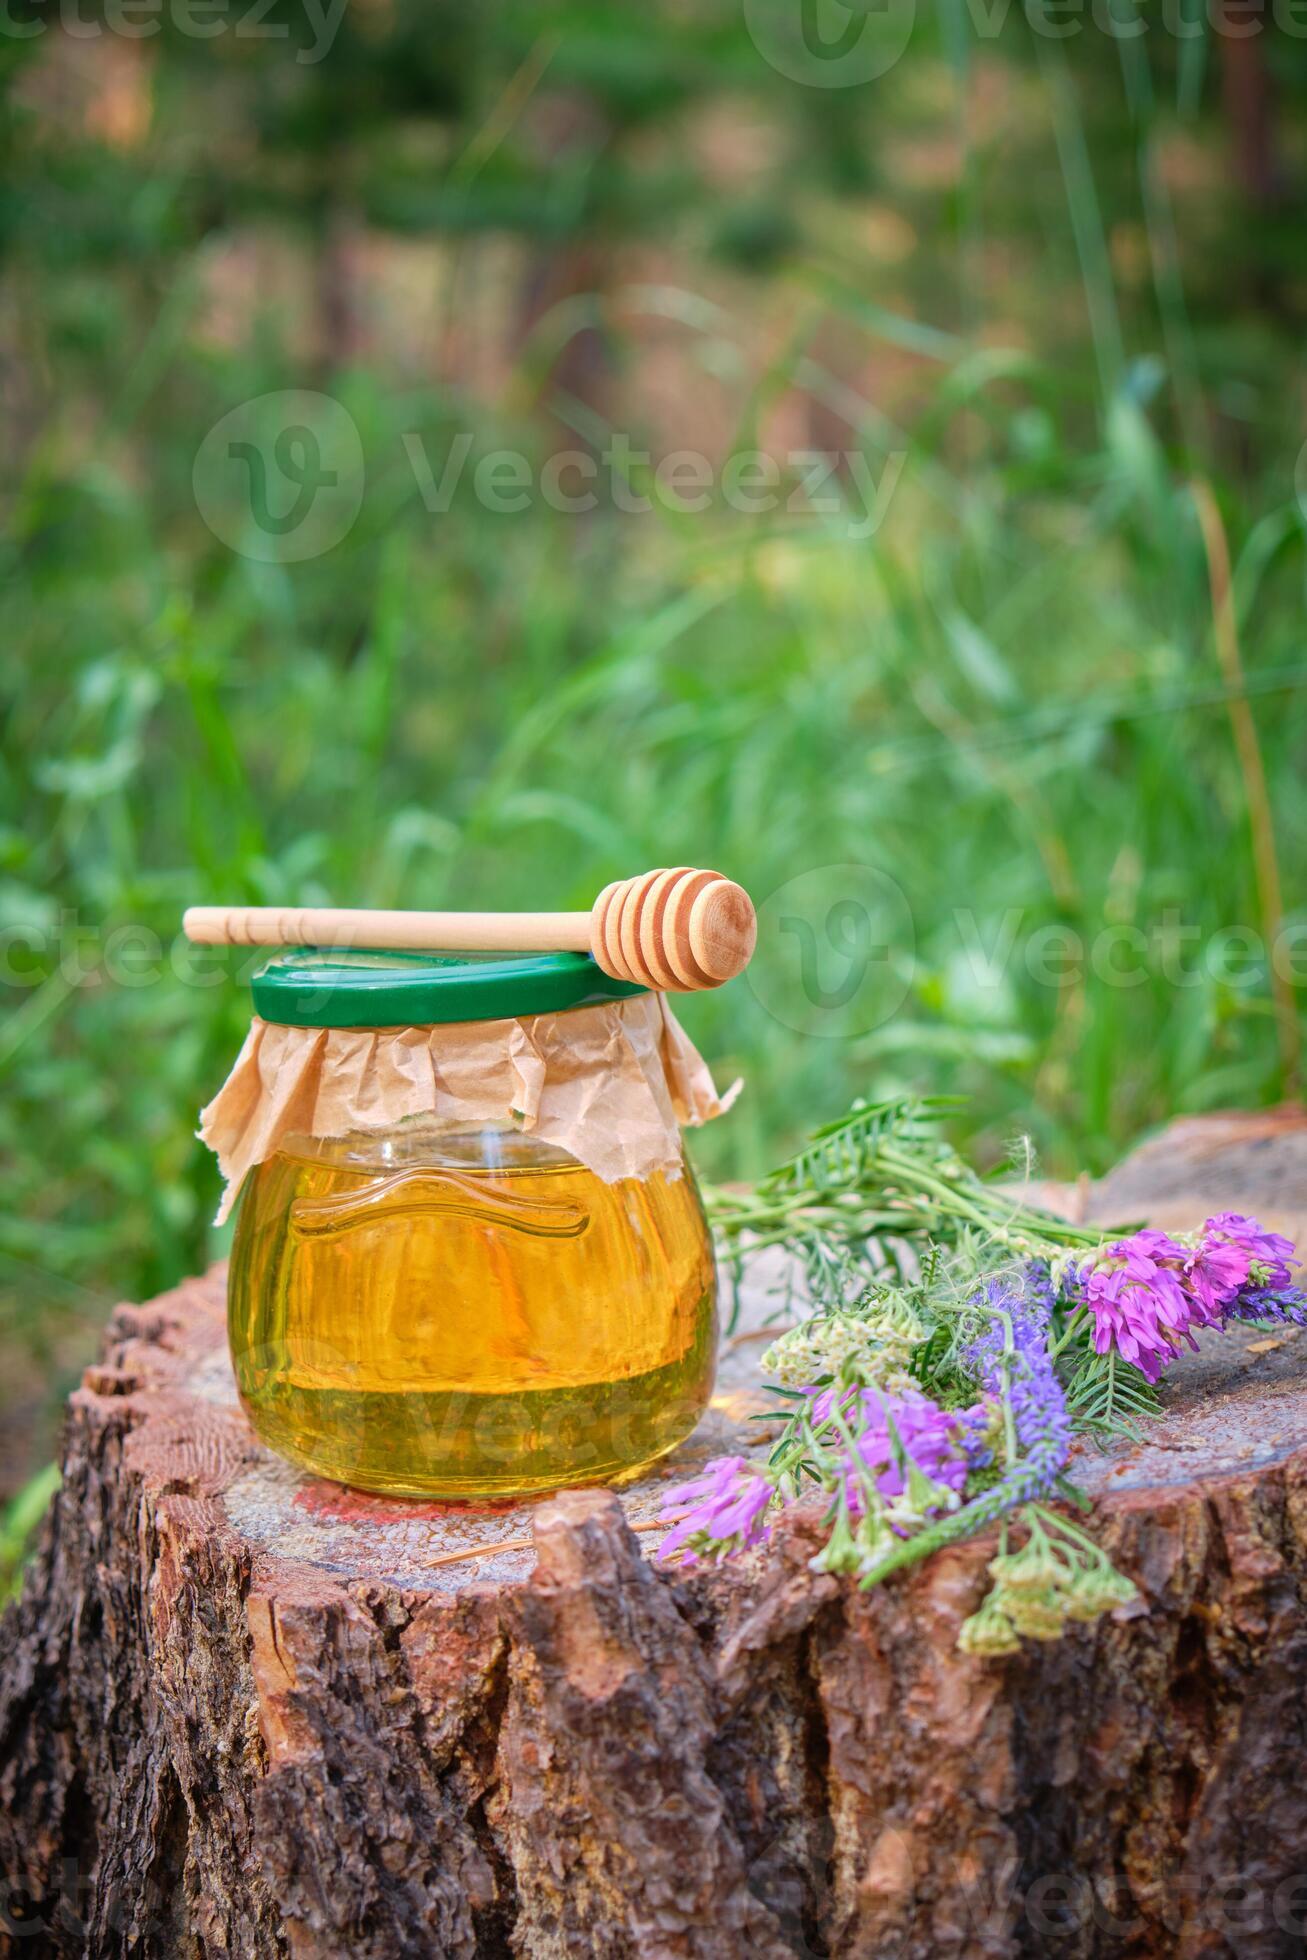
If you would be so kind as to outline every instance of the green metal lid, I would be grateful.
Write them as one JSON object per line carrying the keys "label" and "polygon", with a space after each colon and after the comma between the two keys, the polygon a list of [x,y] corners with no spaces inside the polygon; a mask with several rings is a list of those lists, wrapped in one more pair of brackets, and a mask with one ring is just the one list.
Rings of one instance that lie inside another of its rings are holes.
{"label": "green metal lid", "polygon": [[337,1028],[420,1026],[495,1019],[569,1010],[644,993],[647,989],[609,977],[588,955],[567,952],[496,957],[354,950],[306,950],[275,959],[251,980],[255,1012],[266,1022],[293,1026]]}

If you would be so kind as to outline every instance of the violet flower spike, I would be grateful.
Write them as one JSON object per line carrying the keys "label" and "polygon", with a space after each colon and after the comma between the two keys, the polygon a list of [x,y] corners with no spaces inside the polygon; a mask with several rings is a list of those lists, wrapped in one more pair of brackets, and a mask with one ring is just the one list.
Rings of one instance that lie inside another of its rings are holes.
{"label": "violet flower spike", "polygon": [[1249,1288],[1240,1294],[1228,1312],[1228,1319],[1236,1321],[1281,1323],[1307,1328],[1307,1293],[1302,1288],[1291,1285],[1283,1288]]}
{"label": "violet flower spike", "polygon": [[1072,1440],[1072,1423],[1047,1345],[1051,1296],[1046,1271],[1035,1270],[1024,1282],[999,1279],[989,1280],[976,1299],[1010,1324],[1012,1345],[1009,1351],[1003,1319],[993,1318],[964,1354],[965,1361],[979,1372],[986,1391],[1007,1401],[1020,1454],[990,1496],[1006,1490],[1010,1495],[1000,1510],[1048,1491],[1068,1459]]}

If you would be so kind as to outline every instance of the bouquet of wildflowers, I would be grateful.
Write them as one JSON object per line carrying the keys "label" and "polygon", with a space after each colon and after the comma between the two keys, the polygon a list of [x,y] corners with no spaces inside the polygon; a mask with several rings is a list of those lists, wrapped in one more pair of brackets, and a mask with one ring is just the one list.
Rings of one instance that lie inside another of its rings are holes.
{"label": "bouquet of wildflowers", "polygon": [[784,1507],[816,1497],[823,1502],[826,1543],[813,1561],[819,1569],[855,1575],[864,1588],[952,1542],[997,1525],[992,1590],[961,1631],[962,1647],[998,1655],[1129,1602],[1136,1592],[1087,1533],[1050,1499],[1083,1501],[1065,1476],[1074,1436],[1130,1432],[1155,1409],[1158,1376],[1199,1330],[1244,1321],[1307,1324],[1307,1297],[1293,1281],[1293,1244],[1242,1215],[1222,1212],[1190,1236],[1143,1230],[1110,1239],[1025,1205],[977,1177],[936,1133],[941,1105],[904,1101],[856,1108],[749,1194],[709,1193],[713,1220],[735,1274],[760,1246],[783,1245],[803,1262],[812,1312],[774,1341],[762,1359],[784,1408],[783,1433],[768,1459],[722,1457],[667,1498],[680,1511],[660,1553],[681,1563],[716,1558],[764,1540]]}

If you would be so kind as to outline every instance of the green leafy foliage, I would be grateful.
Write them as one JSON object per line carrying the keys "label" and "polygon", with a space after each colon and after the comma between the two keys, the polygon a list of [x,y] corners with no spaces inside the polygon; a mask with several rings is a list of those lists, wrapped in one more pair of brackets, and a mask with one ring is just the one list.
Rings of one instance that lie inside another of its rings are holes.
{"label": "green leafy foliage", "polygon": [[1140,1433],[1139,1424],[1160,1412],[1156,1391],[1137,1368],[1113,1350],[1099,1356],[1086,1346],[1077,1352],[1066,1370],[1067,1404],[1079,1427],[1103,1436]]}
{"label": "green leafy foliage", "polygon": [[933,1279],[946,1248],[958,1287],[972,1285],[993,1263],[996,1251],[1009,1258],[1045,1257],[1060,1246],[1096,1246],[1101,1236],[1025,1203],[1018,1193],[984,1183],[939,1131],[944,1118],[957,1113],[956,1098],[899,1096],[872,1105],[858,1100],[845,1115],[817,1128],[795,1156],[764,1177],[751,1192],[708,1190],[708,1213],[737,1281],[747,1260],[772,1247],[781,1247],[803,1266],[811,1299],[833,1311],[888,1272],[903,1286]]}

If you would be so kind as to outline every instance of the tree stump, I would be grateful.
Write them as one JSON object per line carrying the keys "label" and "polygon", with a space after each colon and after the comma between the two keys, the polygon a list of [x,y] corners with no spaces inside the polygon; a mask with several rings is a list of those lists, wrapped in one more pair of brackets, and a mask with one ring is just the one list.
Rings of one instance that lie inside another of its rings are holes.
{"label": "tree stump", "polygon": [[[966,1544],[868,1594],[808,1570],[817,1524],[798,1516],[757,1553],[717,1569],[669,1574],[650,1558],[665,1482],[725,1447],[758,1446],[757,1329],[772,1302],[752,1293],[708,1420],[659,1475],[626,1489],[481,1508],[381,1501],[301,1476],[263,1451],[240,1414],[225,1353],[221,1276],[215,1272],[145,1306],[121,1307],[68,1412],[63,1485],[23,1597],[4,1625],[0,1776],[4,1950],[65,1955],[528,1956],[744,1957],[1238,1956],[1301,1955],[1307,1916],[1307,1334],[1226,1336],[1170,1371],[1164,1416],[1140,1446],[1079,1455],[1074,1474],[1097,1501],[1095,1529],[1144,1595],[1137,1609],[999,1662],[959,1655],[955,1633],[982,1595],[992,1543]],[[1061,1194],[1084,1213],[1192,1224],[1221,1202],[1301,1234],[1307,1205],[1307,1121],[1291,1114],[1188,1122],[1132,1158],[1102,1186]]]}

